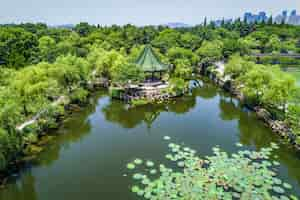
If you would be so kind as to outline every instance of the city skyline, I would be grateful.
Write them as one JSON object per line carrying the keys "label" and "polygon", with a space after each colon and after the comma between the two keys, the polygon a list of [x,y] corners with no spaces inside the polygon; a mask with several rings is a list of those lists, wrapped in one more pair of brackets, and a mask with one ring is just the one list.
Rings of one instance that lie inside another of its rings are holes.
{"label": "city skyline", "polygon": [[87,22],[91,24],[97,24],[106,25],[117,24],[121,25],[129,23],[136,25],[143,25],[154,24],[152,25],[165,24],[171,22],[183,22],[191,25],[200,24],[206,16],[208,20],[215,20],[223,18],[232,18],[243,17],[244,13],[248,12],[255,13],[262,11],[274,16],[282,12],[282,10],[290,10],[297,9],[300,3],[296,0],[290,0],[284,1],[280,0],[254,0],[250,2],[229,0],[220,1],[216,0],[207,1],[191,0],[188,3],[181,0],[167,0],[163,1],[154,0],[150,1],[140,0],[141,1],[133,0],[122,1],[116,0],[104,1],[88,0],[84,1],[58,0],[47,1],[39,0],[30,0],[18,2],[18,0],[11,0],[2,3],[0,10],[0,23],[44,22],[50,25],[71,24],[75,24],[81,22]]}

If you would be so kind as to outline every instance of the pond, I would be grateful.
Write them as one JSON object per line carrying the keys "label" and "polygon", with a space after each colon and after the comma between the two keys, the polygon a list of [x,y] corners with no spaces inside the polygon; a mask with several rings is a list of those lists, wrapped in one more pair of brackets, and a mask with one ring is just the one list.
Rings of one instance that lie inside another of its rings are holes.
{"label": "pond", "polygon": [[[0,200],[63,200],[70,199],[74,200],[93,199],[133,200],[139,198],[130,192],[132,180],[127,174],[126,164],[137,157],[147,158],[157,162],[164,162],[164,156],[167,152],[168,148],[162,136],[169,135],[174,142],[182,143],[196,150],[203,156],[212,154],[211,148],[217,145],[222,149],[229,152],[233,152],[237,150],[235,143],[239,142],[244,144],[245,148],[256,149],[269,146],[271,142],[278,142],[282,141],[276,136],[257,119],[254,114],[239,105],[238,101],[208,82],[204,82],[202,86],[194,90],[190,96],[183,97],[163,104],[130,108],[121,102],[112,100],[108,96],[106,92],[101,92],[91,99],[91,104],[79,112],[72,115],[57,132],[58,135],[32,165],[28,166],[19,174],[14,176],[7,187],[0,191]],[[274,152],[278,156],[277,160],[281,163],[278,172],[279,176],[287,182],[293,185],[293,193],[300,197],[300,155],[287,145],[281,143],[279,149]]]}

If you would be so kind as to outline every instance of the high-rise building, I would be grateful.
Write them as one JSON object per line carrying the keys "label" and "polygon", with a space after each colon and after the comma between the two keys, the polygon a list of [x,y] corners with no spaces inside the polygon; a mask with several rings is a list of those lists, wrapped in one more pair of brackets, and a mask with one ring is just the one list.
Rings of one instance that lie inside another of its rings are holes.
{"label": "high-rise building", "polygon": [[[292,10],[290,14],[290,16],[288,11],[284,10],[283,12],[275,17],[273,17],[273,22],[278,24],[285,23],[295,25],[300,25],[300,15],[297,15],[297,14],[296,10]],[[248,23],[253,23],[258,22],[260,23],[264,21],[265,22],[267,22],[269,18],[266,13],[267,12],[262,11],[257,14],[253,14],[250,12],[246,12],[244,15],[244,21]],[[218,20],[216,21],[215,21],[217,25],[220,25],[222,21],[227,21],[225,20]]]}
{"label": "high-rise building", "polygon": [[291,13],[291,14],[288,19],[287,23],[289,24],[296,25],[300,25],[300,15],[297,15],[296,9],[295,11],[294,9]]}

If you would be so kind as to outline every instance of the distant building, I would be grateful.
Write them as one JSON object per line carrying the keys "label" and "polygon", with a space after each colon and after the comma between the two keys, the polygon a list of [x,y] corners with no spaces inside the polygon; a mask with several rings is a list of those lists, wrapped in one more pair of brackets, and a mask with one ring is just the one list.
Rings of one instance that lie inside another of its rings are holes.
{"label": "distant building", "polygon": [[[287,24],[296,25],[300,25],[300,15],[298,15],[296,10],[293,10],[290,12],[290,16],[288,11],[284,10],[283,12],[275,17],[273,17],[273,23],[280,24],[283,22]],[[268,21],[270,17],[267,16],[266,12],[262,11],[257,14],[253,14],[250,12],[246,12],[244,15],[244,21],[248,23],[256,23],[266,22]],[[235,21],[231,19],[224,19],[222,20],[215,20],[214,22],[216,26],[221,26],[222,24],[223,23],[227,24],[228,23],[232,23]]]}
{"label": "distant building", "polygon": [[253,23],[257,22],[262,23],[260,22],[265,22],[269,19],[268,18],[266,14],[267,13],[262,11],[257,14],[259,15],[253,14],[250,12],[245,13],[244,16],[244,20],[248,23]]}
{"label": "distant building", "polygon": [[300,15],[297,15],[296,9],[295,11],[294,9],[291,13],[291,14],[288,19],[288,23],[294,25],[300,25]]}
{"label": "distant building", "polygon": [[[284,10],[283,12],[275,17],[273,22],[279,24],[283,22],[287,24],[298,25],[300,25],[300,15],[297,15],[297,11],[296,10],[292,10],[289,16],[288,11]],[[248,23],[253,23],[258,22],[260,23],[264,21],[265,22],[267,22],[269,18],[266,13],[267,12],[262,11],[257,14],[253,14],[250,12],[246,12],[244,15],[244,20]]]}
{"label": "distant building", "polygon": [[192,27],[188,24],[187,24],[179,22],[171,22],[173,23],[169,23],[164,26],[166,26],[170,28],[185,28]]}
{"label": "distant building", "polygon": [[279,24],[283,22],[287,24],[298,25],[300,25],[300,15],[297,15],[297,14],[296,10],[292,10],[290,14],[290,16],[288,16],[288,12],[287,11],[283,11],[281,15],[277,15],[274,21],[275,23]]}

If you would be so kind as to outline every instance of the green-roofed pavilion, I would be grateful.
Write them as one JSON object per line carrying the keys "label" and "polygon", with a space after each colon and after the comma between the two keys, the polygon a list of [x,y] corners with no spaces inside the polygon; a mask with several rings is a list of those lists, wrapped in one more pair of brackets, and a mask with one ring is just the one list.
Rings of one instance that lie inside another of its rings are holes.
{"label": "green-roofed pavilion", "polygon": [[154,73],[159,72],[161,78],[161,73],[169,70],[169,66],[161,62],[160,60],[153,50],[150,45],[146,45],[137,60],[136,63],[145,73],[151,73],[153,79],[154,75]]}

